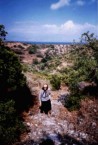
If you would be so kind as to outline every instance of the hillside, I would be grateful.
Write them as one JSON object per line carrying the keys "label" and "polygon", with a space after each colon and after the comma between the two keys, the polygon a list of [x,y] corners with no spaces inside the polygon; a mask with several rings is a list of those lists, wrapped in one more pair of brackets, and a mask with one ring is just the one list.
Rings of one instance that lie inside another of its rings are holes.
{"label": "hillside", "polygon": [[[93,144],[97,145],[96,140],[97,142],[97,132],[96,128],[98,124],[97,118],[98,112],[98,101],[94,100],[86,99],[85,100],[81,102],[81,108],[79,111],[75,111],[71,112],[61,104],[62,100],[58,101],[58,96],[61,94],[65,95],[64,94],[68,93],[68,88],[64,86],[59,90],[57,91],[52,91],[52,99],[51,97],[52,105],[52,112],[51,116],[48,116],[39,112],[39,103],[36,103],[33,108],[32,106],[29,111],[23,113],[23,117],[25,121],[24,123],[25,123],[28,129],[28,133],[21,136],[21,139],[22,143],[17,143],[17,145],[30,145],[34,144],[35,145],[39,144],[52,145],[59,145],[67,143],[69,145],[74,145],[72,144],[81,145]],[[49,83],[46,79],[41,77],[38,80],[38,76],[31,73],[26,73],[27,79],[28,84],[31,89],[32,93],[36,94],[37,97],[43,83]]]}
{"label": "hillside", "polygon": [[20,58],[21,62],[29,64],[32,64],[33,60],[33,59],[37,58],[39,62],[43,59],[41,58],[45,58],[47,54],[51,57],[52,56],[59,56],[69,52],[72,47],[71,45],[51,45],[37,44],[39,45],[35,44],[29,44],[18,42],[6,42],[6,46],[7,46],[13,50],[18,56]]}
{"label": "hillside", "polygon": [[[29,87],[32,95],[36,96],[37,101],[34,106],[30,107],[29,112],[23,112],[24,124],[28,127],[28,132],[22,135],[21,138],[22,143],[16,143],[22,145],[27,144],[25,145],[40,144],[52,144],[59,145],[63,144],[74,145],[72,144],[81,145],[93,145],[97,145],[98,141],[98,135],[97,131],[98,121],[98,102],[97,98],[98,94],[97,79],[96,72],[97,74],[97,66],[96,57],[93,51],[92,43],[89,45],[48,45],[35,45],[19,43],[6,43],[18,56],[22,64],[24,73],[27,79],[27,84]],[[40,90],[44,83],[48,83],[52,91],[52,113],[50,117],[39,113],[39,109],[38,94]],[[67,94],[69,96],[67,101],[66,95]]]}

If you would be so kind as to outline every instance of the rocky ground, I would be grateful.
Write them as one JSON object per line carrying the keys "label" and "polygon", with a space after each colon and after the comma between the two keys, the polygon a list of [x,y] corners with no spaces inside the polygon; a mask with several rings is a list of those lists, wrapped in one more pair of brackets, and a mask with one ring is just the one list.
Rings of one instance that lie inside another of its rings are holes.
{"label": "rocky ground", "polygon": [[[27,134],[22,136],[21,139],[22,142],[20,143],[23,145],[38,145],[46,143],[44,144],[47,145],[62,145],[60,144],[69,145],[79,145],[79,144],[83,145],[85,144],[83,141],[88,138],[88,135],[82,131],[78,131],[76,127],[76,116],[77,112],[74,112],[72,113],[67,110],[58,99],[59,94],[66,93],[64,94],[68,93],[68,88],[66,87],[62,87],[60,91],[52,91],[51,104],[52,102],[52,111],[51,115],[48,116],[44,114],[41,114],[39,110],[39,104],[37,103],[32,109],[32,106],[28,112],[24,112],[23,116],[25,121],[24,122],[28,129],[28,133]],[[48,81],[40,78],[36,77],[36,75],[29,73],[26,74],[28,84],[31,89],[32,93],[35,93],[37,96],[42,84]],[[35,84],[35,88],[33,87]],[[33,83],[36,82],[36,84]],[[30,77],[27,77],[28,76]]]}

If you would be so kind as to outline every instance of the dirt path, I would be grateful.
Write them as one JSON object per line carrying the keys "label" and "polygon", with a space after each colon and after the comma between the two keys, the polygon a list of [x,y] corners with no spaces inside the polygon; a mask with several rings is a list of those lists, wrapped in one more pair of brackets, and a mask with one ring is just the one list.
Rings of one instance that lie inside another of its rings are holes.
{"label": "dirt path", "polygon": [[[28,126],[30,131],[28,133],[25,138],[25,140],[32,140],[37,143],[44,139],[44,140],[48,138],[52,140],[53,140],[54,144],[56,145],[60,145],[61,143],[60,138],[59,140],[59,135],[66,135],[64,134],[75,136],[75,138],[78,138],[79,136],[77,132],[75,132],[74,119],[76,118],[73,118],[71,113],[60,103],[62,102],[58,102],[58,96],[60,92],[58,91],[52,91],[51,104],[52,102],[52,112],[50,116],[44,115],[46,114],[41,114],[39,111],[38,105],[35,105],[35,107],[30,109],[30,110],[25,116],[25,121],[24,123]],[[27,79],[32,92],[38,93],[40,89],[41,83],[47,82],[45,81],[47,80],[42,80],[31,74],[26,74]],[[62,91],[66,91],[66,89]],[[35,85],[34,83],[35,81]],[[24,139],[23,140],[24,142]]]}

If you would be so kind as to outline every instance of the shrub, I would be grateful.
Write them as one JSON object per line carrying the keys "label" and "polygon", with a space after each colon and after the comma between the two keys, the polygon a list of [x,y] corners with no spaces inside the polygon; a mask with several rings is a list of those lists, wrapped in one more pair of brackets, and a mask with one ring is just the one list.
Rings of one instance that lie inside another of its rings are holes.
{"label": "shrub", "polygon": [[50,82],[51,84],[53,89],[55,90],[59,90],[61,85],[61,78],[57,75],[52,75],[51,79],[50,77]]}
{"label": "shrub", "polygon": [[48,62],[47,61],[47,58],[42,58],[41,62],[44,63]]}
{"label": "shrub", "polygon": [[29,48],[29,54],[35,54],[37,52],[33,49],[35,48],[30,47],[32,48]]}
{"label": "shrub", "polygon": [[[22,67],[17,57],[14,52],[11,51],[10,48],[4,46],[4,42],[3,41],[5,38],[6,32],[3,32],[5,31],[1,29],[1,24],[0,26],[0,144],[5,145],[5,144],[10,145],[14,143],[19,137],[22,131],[24,131],[24,126],[22,122],[19,114],[17,109],[18,107],[24,105],[21,103],[16,103],[16,100],[20,99],[21,101],[21,97],[16,93],[19,88],[23,88],[26,83],[26,80],[23,74],[22,73]],[[24,97],[23,99],[23,104],[24,102]],[[3,28],[4,30],[4,27]]]}
{"label": "shrub", "polygon": [[15,142],[16,142],[19,137],[20,134],[25,131],[25,127],[22,122],[21,122],[19,117],[14,107],[15,102],[12,100],[6,102],[0,103],[0,144],[5,145],[5,144],[10,145]]}
{"label": "shrub", "polygon": [[39,70],[44,70],[45,68],[45,63],[41,63],[39,68],[41,69]]}
{"label": "shrub", "polygon": [[40,58],[43,58],[43,54],[41,52],[37,52],[36,56]]}
{"label": "shrub", "polygon": [[0,91],[4,90],[5,93],[5,89],[7,92],[7,89],[15,90],[16,89],[19,87],[23,86],[24,85],[26,81],[24,75],[22,73],[22,67],[17,57],[9,48],[4,46],[0,46],[0,82],[1,86],[0,87]]}
{"label": "shrub", "polygon": [[54,45],[50,45],[50,48],[54,49]]}
{"label": "shrub", "polygon": [[68,111],[72,111],[80,108],[80,96],[73,96],[73,95],[69,97],[67,101],[66,103],[65,101],[65,107],[66,107],[70,110]]}
{"label": "shrub", "polygon": [[18,45],[19,48],[21,49],[25,49],[22,45]]}
{"label": "shrub", "polygon": [[[97,51],[98,41],[91,37],[93,35],[88,35],[90,34],[86,33],[82,35],[85,36],[86,43],[85,44],[81,46],[81,45],[75,48],[74,46],[74,50],[71,53],[71,57],[73,57],[74,62],[74,66],[68,70],[65,70],[65,74],[63,75],[63,79],[62,79],[69,87],[71,92],[71,96],[70,96],[68,101],[67,104],[65,104],[66,107],[71,110],[78,109],[80,106],[80,102],[84,97],[82,93],[83,92],[80,92],[78,87],[77,86],[78,83],[82,81],[87,81],[91,82],[94,81],[97,85],[98,83],[97,74],[97,68],[96,68],[98,64],[97,61],[96,57]],[[94,91],[93,94],[94,96]],[[93,69],[93,73],[92,71]],[[88,91],[90,91],[89,89]]]}
{"label": "shrub", "polygon": [[33,59],[33,64],[37,65],[39,63],[37,58]]}
{"label": "shrub", "polygon": [[29,70],[29,66],[25,64],[23,64],[22,67],[23,72],[28,72]]}
{"label": "shrub", "polygon": [[28,50],[29,54],[35,54],[37,52],[38,46],[37,45],[33,45],[29,47]]}
{"label": "shrub", "polygon": [[[10,145],[18,139],[23,127],[23,123],[22,123],[20,118],[18,114],[16,113],[17,111],[15,108],[14,104],[16,105],[16,102],[13,100],[17,100],[18,95],[14,96],[15,95],[10,96],[11,92],[13,92],[23,87],[26,82],[24,75],[22,73],[22,68],[20,63],[17,57],[9,48],[4,46],[0,46],[0,93],[3,95],[0,95],[0,142],[2,145],[4,144],[8,144]],[[18,106],[19,104],[19,103],[17,104]],[[17,109],[17,106],[16,107]]]}
{"label": "shrub", "polygon": [[5,26],[4,25],[0,25],[0,45],[4,43],[2,42],[6,40],[5,39],[7,32],[5,30]]}

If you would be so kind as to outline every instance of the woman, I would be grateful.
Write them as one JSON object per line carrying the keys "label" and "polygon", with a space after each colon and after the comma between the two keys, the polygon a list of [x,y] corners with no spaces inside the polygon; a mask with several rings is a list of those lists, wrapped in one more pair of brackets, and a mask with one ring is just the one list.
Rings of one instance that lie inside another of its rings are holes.
{"label": "woman", "polygon": [[48,88],[48,86],[49,85],[45,84],[40,92],[39,97],[40,105],[40,109],[41,113],[45,113],[46,114],[51,113],[51,101],[50,100],[51,94]]}

